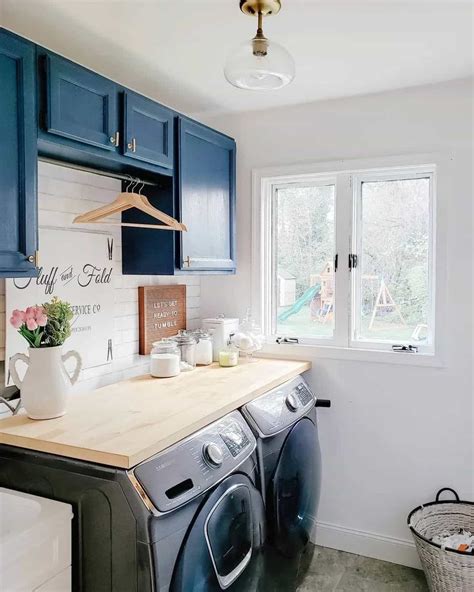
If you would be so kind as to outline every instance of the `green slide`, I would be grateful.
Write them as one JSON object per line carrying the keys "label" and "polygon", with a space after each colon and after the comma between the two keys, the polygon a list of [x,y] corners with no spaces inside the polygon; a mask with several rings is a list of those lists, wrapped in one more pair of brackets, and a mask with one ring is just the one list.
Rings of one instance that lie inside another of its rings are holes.
{"label": "green slide", "polygon": [[306,290],[302,296],[289,308],[280,313],[278,317],[278,321],[285,321],[293,315],[297,313],[307,304],[311,302],[313,298],[319,295],[322,286],[318,283]]}

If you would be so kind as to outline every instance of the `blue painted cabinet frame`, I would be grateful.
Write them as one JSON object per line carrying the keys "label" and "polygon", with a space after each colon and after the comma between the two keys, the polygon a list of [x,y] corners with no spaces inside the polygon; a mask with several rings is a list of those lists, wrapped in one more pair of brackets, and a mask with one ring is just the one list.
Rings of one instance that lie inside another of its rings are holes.
{"label": "blue painted cabinet frame", "polygon": [[37,247],[37,128],[35,96],[35,45],[0,29],[0,221],[0,277],[30,277],[36,275],[35,258]]}
{"label": "blue painted cabinet frame", "polygon": [[178,209],[181,221],[188,227],[188,232],[179,233],[180,244],[178,266],[182,271],[214,272],[218,271],[235,272],[235,210],[236,188],[236,145],[233,139],[196,122],[183,118],[178,119],[178,174],[177,185]]}
{"label": "blue painted cabinet frame", "polygon": [[[130,274],[217,273],[235,273],[235,200],[236,146],[234,140],[129,90],[103,77],[0,28],[0,277],[32,277],[37,275],[36,258],[38,246],[37,195],[37,167],[38,155],[105,170],[124,172],[157,182],[149,197],[155,205],[184,222],[189,228],[187,233],[167,233],[130,228],[123,235],[123,271]],[[42,130],[38,129],[38,119],[42,122]],[[132,211],[125,215],[136,216]]]}
{"label": "blue painted cabinet frame", "polygon": [[117,151],[119,146],[118,99],[119,95],[117,85],[113,82],[78,65],[53,55],[47,55],[46,60],[47,92],[47,111],[46,126],[48,132],[110,151]]}
{"label": "blue painted cabinet frame", "polygon": [[172,169],[174,160],[173,147],[173,129],[174,115],[171,110],[147,98],[130,91],[124,91],[124,154],[129,157],[167,168]]}

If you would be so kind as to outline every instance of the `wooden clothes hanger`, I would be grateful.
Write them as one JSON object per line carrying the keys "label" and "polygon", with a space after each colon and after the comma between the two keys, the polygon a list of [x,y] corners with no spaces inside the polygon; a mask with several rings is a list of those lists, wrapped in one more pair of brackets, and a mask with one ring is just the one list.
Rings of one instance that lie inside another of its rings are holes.
{"label": "wooden clothes hanger", "polygon": [[165,230],[187,231],[187,227],[170,216],[153,206],[146,197],[141,194],[141,190],[138,192],[128,190],[133,181],[133,190],[140,181],[132,179],[127,187],[125,192],[120,193],[114,201],[106,205],[77,216],[72,223],[99,223],[105,218],[113,214],[133,208],[137,209],[164,223],[162,224],[150,224],[119,222],[105,222],[107,224],[126,227],[145,228]]}

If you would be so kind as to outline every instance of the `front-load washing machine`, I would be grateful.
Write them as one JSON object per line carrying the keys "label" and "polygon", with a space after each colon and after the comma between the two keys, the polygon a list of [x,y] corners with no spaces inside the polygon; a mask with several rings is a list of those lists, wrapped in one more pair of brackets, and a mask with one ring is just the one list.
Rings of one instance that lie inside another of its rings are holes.
{"label": "front-load washing machine", "polygon": [[[320,495],[321,473],[321,456],[317,429],[316,406],[316,399],[304,379],[300,375],[254,400],[243,407],[242,412],[257,436],[257,448],[259,464],[260,486],[266,507],[268,540],[268,544],[279,553],[289,558],[298,556],[309,541],[314,526]],[[324,401],[325,406],[330,404]]]}
{"label": "front-load washing machine", "polygon": [[175,592],[212,592],[220,590],[229,590],[237,592],[252,592],[257,590],[263,574],[262,555],[265,533],[265,515],[262,497],[255,484],[256,466],[255,454],[256,440],[240,413],[236,411],[136,467],[130,476],[139,493],[156,517],[152,524],[154,545],[153,554],[158,582],[157,590]]}
{"label": "front-load washing machine", "polygon": [[265,511],[261,494],[257,487],[256,439],[241,414],[235,411],[129,470],[117,468],[4,446],[0,446],[0,486],[36,494],[70,503],[73,508],[72,573],[72,592],[218,592],[225,590],[236,592],[254,592],[260,588],[263,570],[262,550],[265,536]]}

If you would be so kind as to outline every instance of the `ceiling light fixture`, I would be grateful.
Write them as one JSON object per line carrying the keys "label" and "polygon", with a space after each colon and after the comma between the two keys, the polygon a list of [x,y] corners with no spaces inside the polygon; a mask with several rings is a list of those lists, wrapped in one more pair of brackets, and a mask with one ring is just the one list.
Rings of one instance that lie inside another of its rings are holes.
{"label": "ceiling light fixture", "polygon": [[263,33],[263,17],[278,13],[281,8],[281,0],[240,0],[240,8],[243,13],[252,16],[258,16],[258,27],[255,37],[237,48],[229,54],[224,69],[224,73],[228,82],[238,88],[249,90],[276,90],[289,84],[295,76],[295,66],[293,58],[284,47],[267,39]]}

